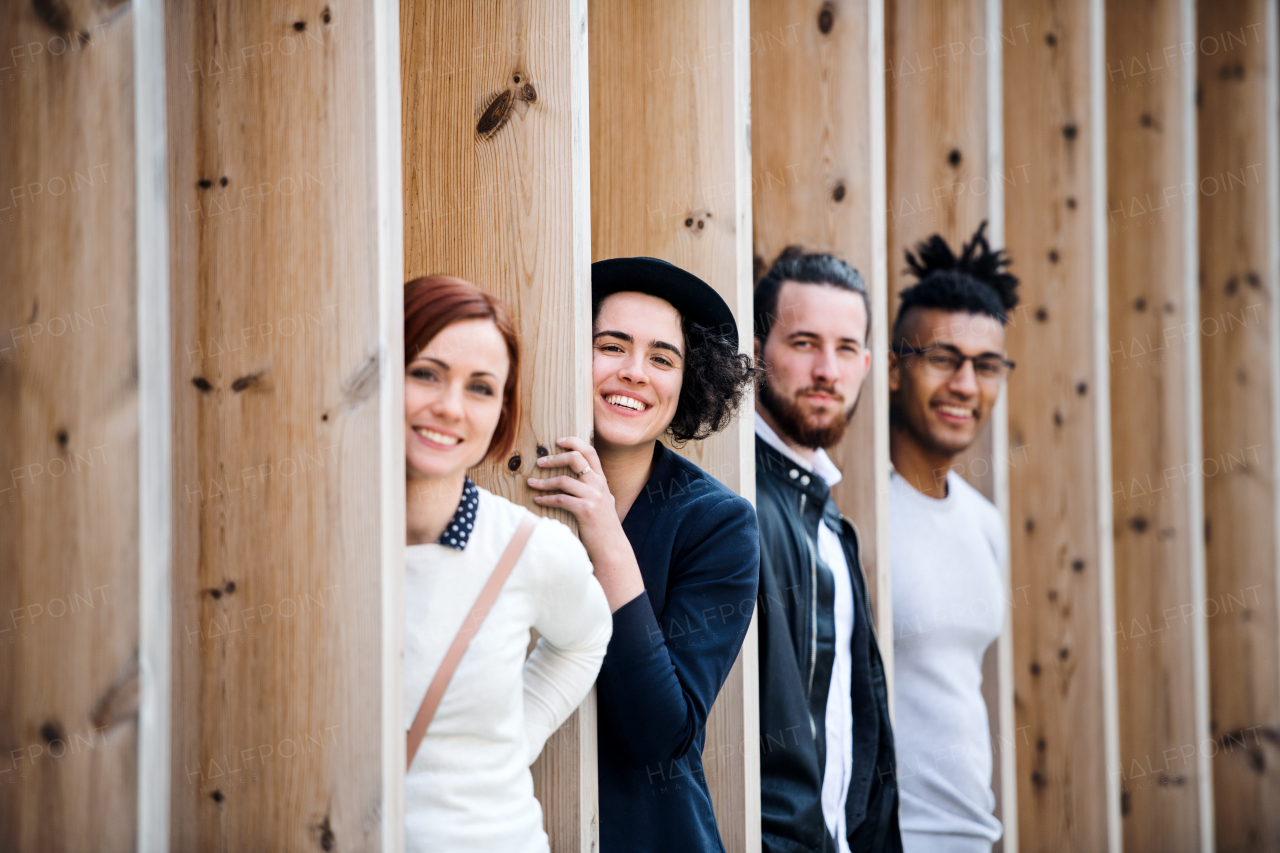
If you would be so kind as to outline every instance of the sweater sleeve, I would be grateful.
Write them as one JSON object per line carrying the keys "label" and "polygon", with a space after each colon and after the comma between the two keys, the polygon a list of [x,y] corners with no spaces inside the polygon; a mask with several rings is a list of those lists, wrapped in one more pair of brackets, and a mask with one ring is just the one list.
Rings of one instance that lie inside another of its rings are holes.
{"label": "sweater sleeve", "polygon": [[610,639],[612,622],[606,597],[594,576],[592,564],[579,540],[566,526],[545,518],[537,527],[537,557],[541,560],[536,592],[534,625],[540,636],[524,667],[524,719],[529,765],[535,761],[547,740],[585,698],[597,676]]}
{"label": "sweater sleeve", "polygon": [[647,591],[613,613],[613,635],[600,677],[599,694],[602,716],[607,719],[622,755],[637,769],[681,758],[694,746],[695,739],[703,730],[710,709],[739,652],[751,619],[758,585],[759,545],[756,515],[748,500],[735,496],[721,500],[687,523],[688,537],[674,555],[661,619],[656,618]]}

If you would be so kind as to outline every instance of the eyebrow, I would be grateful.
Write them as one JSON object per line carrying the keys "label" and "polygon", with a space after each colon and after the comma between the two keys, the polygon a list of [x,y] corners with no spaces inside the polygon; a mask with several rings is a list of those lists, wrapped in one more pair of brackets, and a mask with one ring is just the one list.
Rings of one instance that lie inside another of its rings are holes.
{"label": "eyebrow", "polygon": [[[438,358],[420,354],[415,361],[425,361],[432,362],[438,365],[446,371],[451,369],[448,363]],[[490,371],[473,371],[471,377],[485,376],[489,376],[496,379],[496,375]]]}
{"label": "eyebrow", "polygon": [[[602,336],[607,336],[614,337],[627,343],[634,343],[634,337],[625,332],[614,330],[604,330],[593,334],[593,340]],[[673,344],[655,339],[649,342],[649,347],[668,350],[683,358],[683,354],[679,348]]]}
{"label": "eyebrow", "polygon": [[[930,345],[936,347],[946,349],[959,355],[963,356],[965,354],[959,348],[952,344],[948,343],[935,343]],[[991,357],[1004,358],[1003,354],[991,351],[987,351],[973,357],[976,358],[982,358]]]}

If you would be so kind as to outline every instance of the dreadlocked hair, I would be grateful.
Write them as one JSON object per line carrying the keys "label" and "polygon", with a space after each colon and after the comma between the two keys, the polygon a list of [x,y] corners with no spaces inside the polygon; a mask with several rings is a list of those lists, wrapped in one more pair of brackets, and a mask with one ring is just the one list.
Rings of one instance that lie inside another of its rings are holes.
{"label": "dreadlocked hair", "polygon": [[1003,249],[992,251],[984,232],[987,224],[984,219],[958,258],[942,236],[937,234],[916,245],[915,253],[906,250],[907,273],[914,276],[918,282],[900,293],[901,301],[894,324],[895,338],[902,325],[904,316],[910,308],[933,308],[987,315],[996,318],[1002,324],[1007,323],[1007,313],[1020,302],[1017,293],[1018,279],[1004,269],[1011,263]]}

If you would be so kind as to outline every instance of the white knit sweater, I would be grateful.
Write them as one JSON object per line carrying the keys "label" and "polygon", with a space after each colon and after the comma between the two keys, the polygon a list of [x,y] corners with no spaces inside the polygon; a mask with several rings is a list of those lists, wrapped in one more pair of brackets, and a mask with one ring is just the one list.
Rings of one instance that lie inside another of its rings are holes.
{"label": "white knit sweater", "polygon": [[[502,851],[506,853],[546,853],[549,847],[529,768],[545,742],[586,696],[601,665],[612,631],[611,613],[582,544],[566,526],[552,519],[540,520],[506,583],[455,672],[406,778],[406,851]],[[406,732],[411,725],[434,674],[526,510],[481,488],[474,528],[464,550],[433,544],[406,547]],[[525,660],[532,626],[542,635],[533,653]]]}

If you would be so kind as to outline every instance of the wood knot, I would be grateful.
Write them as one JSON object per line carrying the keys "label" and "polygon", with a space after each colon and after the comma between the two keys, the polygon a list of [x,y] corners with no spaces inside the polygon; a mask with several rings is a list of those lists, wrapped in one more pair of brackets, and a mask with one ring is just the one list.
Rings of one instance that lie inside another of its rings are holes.
{"label": "wood knot", "polygon": [[212,385],[204,376],[197,376],[192,379],[192,383],[200,392],[207,394],[212,391]]}
{"label": "wood knot", "polygon": [[824,35],[829,34],[833,28],[835,11],[835,7],[833,3],[825,1],[817,17],[817,25],[820,31]]}
{"label": "wood knot", "polygon": [[232,391],[238,393],[243,391],[258,384],[262,376],[261,372],[240,377],[235,380],[231,386]]}
{"label": "wood knot", "polygon": [[1078,573],[1083,572],[1085,567],[1085,563],[1083,559],[1077,558],[1072,561],[1071,566],[1072,570]]}
{"label": "wood knot", "polygon": [[959,166],[962,160],[961,152],[957,149],[952,149],[949,153],[947,159],[949,164],[953,167]]}
{"label": "wood knot", "polygon": [[1078,135],[1078,127],[1073,123],[1069,123],[1064,126],[1062,131],[1064,137],[1069,141],[1075,140]]}
{"label": "wood knot", "polygon": [[485,138],[491,137],[504,125],[509,121],[513,99],[513,94],[509,89],[500,93],[491,101],[482,114],[476,126],[477,133]]}
{"label": "wood knot", "polygon": [[846,195],[846,188],[844,183],[842,182],[836,184],[832,192],[832,198],[836,203],[843,201]]}
{"label": "wood knot", "polygon": [[41,725],[40,730],[41,737],[47,744],[51,744],[55,741],[64,741],[64,737],[56,723],[52,721],[47,721]]}
{"label": "wood knot", "polygon": [[1129,520],[1128,527],[1134,532],[1140,534],[1144,533],[1149,528],[1149,522],[1144,516],[1135,516]]}
{"label": "wood knot", "polygon": [[522,463],[521,455],[517,452],[512,455],[508,461],[507,466],[512,473],[517,472],[521,469]]}

